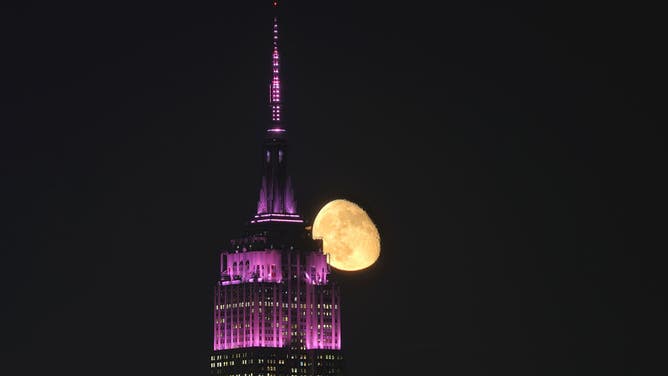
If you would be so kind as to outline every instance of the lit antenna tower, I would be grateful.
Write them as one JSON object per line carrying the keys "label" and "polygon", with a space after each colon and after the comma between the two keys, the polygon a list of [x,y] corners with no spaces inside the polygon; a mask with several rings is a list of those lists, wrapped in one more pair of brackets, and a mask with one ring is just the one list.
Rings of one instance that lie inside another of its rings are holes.
{"label": "lit antenna tower", "polygon": [[[256,214],[247,222],[241,237],[231,240],[229,248],[220,252],[220,274],[215,286],[214,303],[213,353],[210,358],[211,375],[250,375],[254,376],[305,375],[343,375],[341,324],[341,303],[339,286],[331,279],[330,268],[322,251],[322,241],[312,239],[309,228],[298,213],[287,168],[288,157],[287,132],[281,120],[281,90],[278,16],[273,19],[272,46],[272,76],[270,86],[271,123],[266,132],[262,151],[263,171]],[[278,1],[273,1],[274,11],[278,11]]]}

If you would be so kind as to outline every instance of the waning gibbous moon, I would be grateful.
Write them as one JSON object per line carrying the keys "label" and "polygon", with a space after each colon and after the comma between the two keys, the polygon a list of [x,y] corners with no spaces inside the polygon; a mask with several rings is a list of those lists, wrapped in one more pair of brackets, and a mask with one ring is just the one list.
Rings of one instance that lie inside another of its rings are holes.
{"label": "waning gibbous moon", "polygon": [[328,203],[320,209],[312,225],[312,238],[323,240],[323,252],[328,255],[328,263],[333,267],[340,270],[351,271],[360,270],[370,266],[380,257],[380,238],[378,230],[366,212],[358,205],[350,201],[342,199],[337,199]]}

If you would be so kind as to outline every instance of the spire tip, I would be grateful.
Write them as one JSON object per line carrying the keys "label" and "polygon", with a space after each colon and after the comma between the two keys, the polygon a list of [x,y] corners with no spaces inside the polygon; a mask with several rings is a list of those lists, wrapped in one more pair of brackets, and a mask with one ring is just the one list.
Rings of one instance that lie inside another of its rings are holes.
{"label": "spire tip", "polygon": [[[280,68],[280,59],[278,47],[279,32],[278,31],[278,19],[275,15],[273,22],[273,32],[272,71],[272,79],[270,85],[270,102],[272,122],[272,129],[282,129],[281,122],[281,97]],[[274,7],[277,8],[278,4],[278,0],[273,0]]]}

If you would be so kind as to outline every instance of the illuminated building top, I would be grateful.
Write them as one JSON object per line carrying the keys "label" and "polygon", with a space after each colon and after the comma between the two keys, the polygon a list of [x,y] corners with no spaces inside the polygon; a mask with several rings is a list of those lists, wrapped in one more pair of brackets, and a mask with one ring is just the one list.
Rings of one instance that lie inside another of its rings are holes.
{"label": "illuminated building top", "polygon": [[[319,367],[330,367],[330,371],[341,367],[327,364],[341,359],[341,308],[339,287],[331,278],[326,256],[322,251],[322,241],[313,239],[297,210],[290,178],[287,172],[288,151],[287,134],[281,115],[281,90],[278,17],[273,18],[270,96],[271,122],[266,131],[262,151],[262,165],[263,171],[256,213],[247,224],[242,237],[231,240],[231,246],[220,253],[219,278],[216,283],[214,302],[214,335],[212,367],[219,374],[230,372],[246,373],[259,363],[230,364],[224,360],[235,351],[246,351],[239,354],[255,354],[255,362],[266,355],[286,354],[284,368],[292,373],[299,369],[310,374]],[[273,1],[274,9],[279,5]],[[243,367],[231,372],[237,366]]]}
{"label": "illuminated building top", "polygon": [[[290,178],[287,172],[288,150],[287,133],[282,114],[278,17],[273,18],[272,40],[271,77],[269,92],[270,123],[266,130],[262,151],[262,177],[256,213],[247,223],[241,236],[230,241],[230,246],[220,251],[220,268],[214,291],[213,328],[213,352],[210,358],[211,375],[317,376],[322,375],[340,376],[344,374],[341,326],[341,294],[322,248],[322,240],[315,240],[297,210]],[[278,1],[272,0],[274,11],[278,6]]]}
{"label": "illuminated building top", "polygon": [[[288,149],[287,138],[287,132],[283,124],[281,115],[282,111],[280,69],[279,38],[278,17],[274,17],[272,35],[271,81],[269,87],[269,104],[271,111],[271,122],[266,132],[262,158],[263,162],[263,173],[256,215],[251,219],[250,223],[282,222],[287,223],[304,223],[297,211],[291,179],[287,172]],[[274,8],[278,8],[278,1],[273,1]]]}

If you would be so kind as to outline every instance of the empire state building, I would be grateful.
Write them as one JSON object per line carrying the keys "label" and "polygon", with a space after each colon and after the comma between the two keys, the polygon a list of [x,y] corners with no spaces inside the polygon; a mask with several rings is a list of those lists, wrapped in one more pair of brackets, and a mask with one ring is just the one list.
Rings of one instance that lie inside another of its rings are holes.
{"label": "empire state building", "polygon": [[[215,285],[213,324],[213,352],[210,358],[211,375],[268,376],[291,375],[343,375],[340,289],[332,278],[326,256],[322,250],[322,241],[312,239],[310,229],[299,214],[287,168],[289,159],[287,132],[280,117],[282,112],[278,17],[273,17],[271,71],[269,103],[271,110],[271,121],[266,131],[262,151],[262,174],[256,212],[245,225],[239,237],[231,240],[229,246],[220,253],[220,272]],[[276,11],[279,2],[273,1],[273,6]]]}

